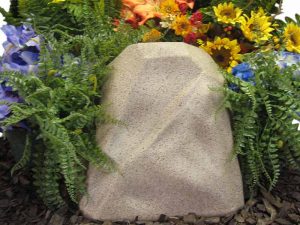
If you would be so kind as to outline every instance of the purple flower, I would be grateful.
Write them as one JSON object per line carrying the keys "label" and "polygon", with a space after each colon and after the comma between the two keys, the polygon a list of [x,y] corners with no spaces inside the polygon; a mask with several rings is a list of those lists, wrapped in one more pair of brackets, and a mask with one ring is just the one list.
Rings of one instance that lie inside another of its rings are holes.
{"label": "purple flower", "polygon": [[[5,25],[1,28],[7,37],[7,41],[3,43],[4,53],[1,59],[0,64],[0,72],[7,71],[15,71],[20,72],[24,74],[31,72],[37,72],[38,68],[39,55],[40,51],[40,37],[36,35],[32,27],[28,25],[24,25],[17,27],[10,25]],[[18,96],[17,92],[13,91],[12,87],[6,86],[5,81],[0,84],[0,101],[13,102],[21,102],[21,98]],[[10,116],[10,110],[8,104],[0,104],[0,121]]]}
{"label": "purple flower", "polygon": [[7,41],[3,45],[5,51],[2,57],[2,71],[17,71],[25,74],[29,72],[37,72],[38,66],[39,57],[40,49],[40,37],[36,35],[31,26],[24,25],[17,27],[10,25],[5,25],[1,28],[7,36]]}
{"label": "purple flower", "polygon": [[27,25],[22,25],[18,27],[16,27],[12,25],[5,25],[1,28],[7,37],[7,41],[17,47],[21,48],[32,38],[36,36],[34,31],[31,26]]}
{"label": "purple flower", "polygon": [[7,88],[3,82],[0,86],[0,101],[15,102],[20,102],[20,99],[17,94],[13,91],[11,87],[8,86]]}
{"label": "purple flower", "polygon": [[6,105],[0,105],[0,120],[3,120],[4,119],[9,115],[10,111],[9,107]]}
{"label": "purple flower", "polygon": [[[0,86],[0,101],[13,102],[20,102],[21,100],[18,96],[12,89],[11,87],[6,87],[4,83],[3,82]],[[4,104],[1,104],[0,107],[0,120],[4,119],[5,118],[9,116],[10,110],[8,106]]]}

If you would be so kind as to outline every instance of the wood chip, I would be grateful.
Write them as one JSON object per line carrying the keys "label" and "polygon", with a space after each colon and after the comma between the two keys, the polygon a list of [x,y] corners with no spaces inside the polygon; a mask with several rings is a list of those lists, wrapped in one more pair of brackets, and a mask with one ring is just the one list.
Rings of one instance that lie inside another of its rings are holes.
{"label": "wood chip", "polygon": [[267,211],[270,215],[270,219],[273,221],[276,217],[277,216],[277,212],[275,208],[265,199],[262,199],[264,204]]}
{"label": "wood chip", "polygon": [[253,225],[251,224],[256,224],[257,223],[255,219],[251,218],[247,218],[246,221],[247,223]]}
{"label": "wood chip", "polygon": [[245,218],[244,218],[239,214],[237,214],[234,218],[237,222],[242,223],[246,222],[245,221]]}
{"label": "wood chip", "polygon": [[220,217],[210,217],[212,218],[207,218],[204,220],[206,224],[216,224],[220,223]]}
{"label": "wood chip", "polygon": [[5,208],[9,207],[9,203],[10,203],[9,199],[0,199],[0,208]]}
{"label": "wood chip", "polygon": [[285,219],[281,218],[278,218],[274,221],[282,225],[293,225],[291,222]]}
{"label": "wood chip", "polygon": [[48,225],[63,225],[64,223],[65,218],[57,214],[54,214],[51,218]]}
{"label": "wood chip", "polygon": [[296,223],[300,223],[300,215],[299,215],[292,213],[290,214],[288,214],[288,216],[290,219],[292,221]]}
{"label": "wood chip", "polygon": [[183,220],[185,223],[192,224],[196,223],[197,219],[195,214],[190,214],[183,216]]}
{"label": "wood chip", "polygon": [[266,189],[261,188],[260,190],[264,198],[268,200],[270,203],[278,208],[281,208],[282,206],[282,202],[281,204],[280,199],[276,199],[273,195],[265,190]]}

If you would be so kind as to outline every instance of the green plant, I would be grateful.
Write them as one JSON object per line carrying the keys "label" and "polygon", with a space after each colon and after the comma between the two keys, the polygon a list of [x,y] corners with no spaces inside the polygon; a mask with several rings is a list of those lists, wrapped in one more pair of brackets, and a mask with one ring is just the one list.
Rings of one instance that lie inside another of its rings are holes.
{"label": "green plant", "polygon": [[293,75],[298,66],[293,66],[282,69],[276,64],[276,53],[272,52],[254,53],[248,55],[244,61],[249,63],[254,72],[254,76],[252,82],[244,81],[230,74],[225,74],[226,84],[224,91],[225,95],[224,106],[230,110],[232,114],[232,123],[234,134],[234,156],[238,155],[239,157],[247,187],[253,191],[257,186],[261,185],[272,189],[276,184],[279,178],[282,166],[291,166],[296,168],[300,168],[300,132],[297,131],[297,125],[292,125],[292,119],[299,119],[300,105],[299,99],[300,95],[300,84],[299,77]]}
{"label": "green plant", "polygon": [[6,85],[12,86],[23,99],[23,103],[9,103],[12,115],[1,122],[1,126],[8,127],[25,120],[30,130],[26,135],[26,140],[23,155],[11,172],[23,168],[32,158],[35,184],[39,195],[48,206],[52,208],[65,204],[66,199],[61,194],[61,185],[65,186],[71,200],[77,203],[85,189],[84,181],[88,162],[109,171],[114,170],[114,164],[101,150],[95,140],[96,124],[109,122],[114,123],[118,122],[105,113],[105,107],[101,105],[101,89],[110,70],[107,65],[127,46],[140,40],[142,34],[126,25],[122,25],[118,28],[123,32],[115,32],[110,22],[110,18],[104,15],[99,15],[90,10],[88,4],[84,4],[82,10],[82,33],[77,35],[71,35],[62,27],[58,27],[49,33],[44,29],[39,29],[43,42],[41,49],[38,72],[25,75],[21,73],[12,71],[5,71],[0,74],[1,81],[6,81]]}

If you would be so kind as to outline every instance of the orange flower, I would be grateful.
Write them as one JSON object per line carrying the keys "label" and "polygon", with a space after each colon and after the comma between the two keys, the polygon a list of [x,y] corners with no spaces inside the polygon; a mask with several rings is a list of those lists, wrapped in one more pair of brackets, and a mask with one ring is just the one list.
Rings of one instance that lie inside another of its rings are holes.
{"label": "orange flower", "polygon": [[[155,17],[160,18],[161,16],[159,12],[159,8],[160,0],[122,0],[123,6],[122,14],[123,18],[132,24],[135,22],[139,25],[143,25],[148,19],[155,18]],[[131,16],[127,17],[124,16],[129,15],[130,15],[131,12]]]}
{"label": "orange flower", "polygon": [[144,0],[122,0],[122,2],[123,6],[129,8],[129,9],[133,9],[136,5],[140,5],[145,4],[146,1]]}
{"label": "orange flower", "polygon": [[130,23],[132,27],[137,28],[138,26],[137,18],[135,14],[130,10],[127,8],[123,8],[125,9],[122,9],[121,13],[121,17],[124,18],[125,22],[129,23],[129,25]]}
{"label": "orange flower", "polygon": [[176,0],[176,2],[178,5],[183,4],[188,6],[188,7],[192,9],[194,6],[194,0]]}

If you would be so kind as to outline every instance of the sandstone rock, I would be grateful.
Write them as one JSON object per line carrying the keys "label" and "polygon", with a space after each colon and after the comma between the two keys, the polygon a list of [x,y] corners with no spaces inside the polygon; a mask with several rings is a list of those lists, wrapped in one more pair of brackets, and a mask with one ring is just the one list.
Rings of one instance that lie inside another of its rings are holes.
{"label": "sandstone rock", "polygon": [[215,116],[215,112],[220,105],[223,97],[220,93],[210,90],[210,87],[220,87],[223,83],[223,79],[216,65],[207,53],[200,49],[183,43],[145,43],[128,46],[112,63],[113,69],[112,73],[104,91],[104,101],[108,106],[109,113],[115,118],[121,121],[126,125],[111,125],[99,126],[97,136],[99,144],[103,149],[118,165],[118,170],[112,173],[106,173],[91,166],[88,172],[88,195],[81,200],[80,207],[85,215],[94,219],[107,220],[121,220],[126,219],[133,220],[136,216],[143,220],[156,220],[161,213],[169,216],[184,215],[190,212],[205,216],[213,216],[225,214],[236,210],[243,205],[243,197],[241,175],[237,160],[230,160],[230,155],[233,143],[229,117],[228,113],[224,111]]}

